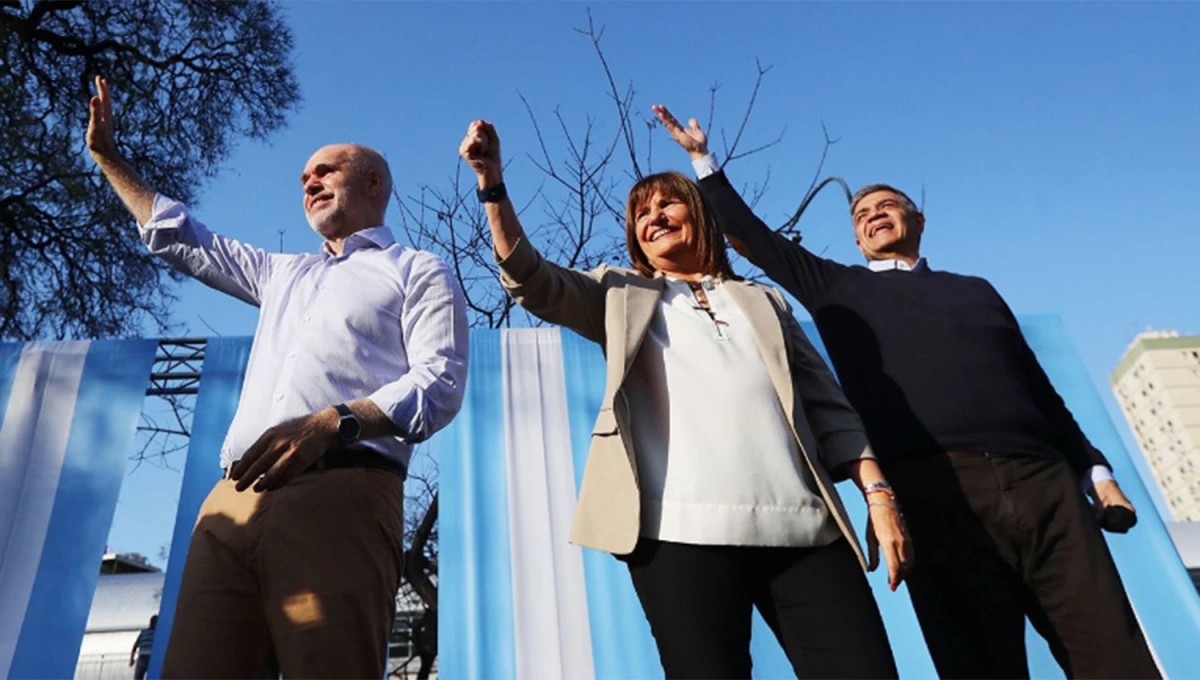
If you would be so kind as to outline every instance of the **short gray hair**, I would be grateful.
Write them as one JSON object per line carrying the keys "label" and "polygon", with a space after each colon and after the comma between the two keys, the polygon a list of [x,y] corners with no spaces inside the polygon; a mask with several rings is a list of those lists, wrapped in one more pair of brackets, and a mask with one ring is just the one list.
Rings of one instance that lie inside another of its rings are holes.
{"label": "short gray hair", "polygon": [[912,212],[920,212],[920,210],[908,195],[902,191],[890,185],[881,183],[874,183],[866,186],[858,190],[853,196],[851,201],[850,212],[853,215],[861,199],[870,194],[882,191],[889,191],[902,197],[908,210]]}
{"label": "short gray hair", "polygon": [[393,182],[389,164],[381,153],[374,149],[360,144],[350,144],[356,151],[353,161],[359,170],[374,170],[380,175],[385,203],[389,200],[393,187]]}

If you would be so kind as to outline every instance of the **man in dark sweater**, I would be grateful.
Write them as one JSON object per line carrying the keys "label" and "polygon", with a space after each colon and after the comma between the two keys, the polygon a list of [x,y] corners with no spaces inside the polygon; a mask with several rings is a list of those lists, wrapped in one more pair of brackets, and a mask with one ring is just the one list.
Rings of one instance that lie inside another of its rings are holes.
{"label": "man in dark sweater", "polygon": [[848,266],[817,256],[774,231],[757,218],[720,171],[695,120],[683,128],[663,106],[654,109],[670,133],[692,157],[701,190],[731,243],[811,312],[848,399],[860,413],[873,448],[906,512],[916,557],[908,588],[929,650],[942,678],[1028,678],[1024,631],[1026,616],[1043,636],[1068,677],[1146,678],[1159,676],[1094,514],[1077,485],[1081,480],[1100,505],[1132,507],[1118,487],[1102,454],[1089,443],[1027,344],[1009,307],[985,279],[931,270],[918,253],[925,219],[907,195],[887,185],[871,185],[856,194],[851,210],[857,244],[870,266]]}

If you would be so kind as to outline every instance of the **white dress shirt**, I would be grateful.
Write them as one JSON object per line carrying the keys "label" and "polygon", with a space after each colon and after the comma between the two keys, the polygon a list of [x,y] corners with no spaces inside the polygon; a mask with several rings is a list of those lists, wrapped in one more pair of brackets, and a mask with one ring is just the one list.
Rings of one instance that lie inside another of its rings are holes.
{"label": "white dress shirt", "polygon": [[157,194],[151,219],[138,230],[150,251],[184,273],[261,309],[238,407],[220,453],[222,468],[237,460],[270,427],[339,404],[367,397],[387,415],[400,434],[356,443],[407,465],[412,445],[426,439],[450,422],[461,406],[467,374],[468,331],[463,294],[446,265],[436,255],[400,246],[385,225],[360,231],[345,239],[342,256],[334,256],[325,243],[319,254],[276,254],[212,233],[179,202]]}
{"label": "white dress shirt", "polygon": [[[922,257],[911,267],[905,262],[901,260],[877,260],[868,262],[868,268],[875,272],[896,270],[903,271],[922,271],[928,268],[927,260]],[[1080,482],[1081,486],[1085,493],[1091,491],[1095,483],[1114,480],[1112,473],[1108,468],[1102,465],[1095,465],[1083,477]],[[694,171],[698,179],[702,179],[717,172],[720,168],[714,153],[710,153],[703,157],[692,161]]]}
{"label": "white dress shirt", "polygon": [[633,415],[632,430],[642,504],[641,536],[687,544],[811,547],[830,543],[841,535],[803,462],[749,320],[720,282],[707,277],[703,283],[713,316],[701,308],[687,283],[667,277],[667,284],[632,365],[626,385]]}

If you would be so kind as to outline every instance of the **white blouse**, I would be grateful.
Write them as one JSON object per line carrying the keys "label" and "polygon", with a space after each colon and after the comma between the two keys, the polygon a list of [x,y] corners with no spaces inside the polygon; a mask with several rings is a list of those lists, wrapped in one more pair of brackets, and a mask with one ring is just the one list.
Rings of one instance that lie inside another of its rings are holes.
{"label": "white blouse", "polygon": [[636,452],[642,507],[641,536],[687,544],[808,547],[826,545],[841,535],[799,453],[749,321],[719,280],[706,277],[703,283],[712,314],[702,308],[687,283],[667,277],[667,285],[637,354],[625,386],[632,412],[632,434]]}

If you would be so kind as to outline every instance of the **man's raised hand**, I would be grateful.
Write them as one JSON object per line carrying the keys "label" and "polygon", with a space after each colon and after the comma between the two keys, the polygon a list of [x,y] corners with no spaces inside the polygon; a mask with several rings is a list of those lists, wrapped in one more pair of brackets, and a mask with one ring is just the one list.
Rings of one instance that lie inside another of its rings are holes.
{"label": "man's raised hand", "polygon": [[95,82],[97,94],[89,100],[90,117],[86,137],[86,143],[92,158],[139,225],[145,225],[151,218],[154,198],[156,193],[120,155],[115,144],[111,97],[107,80],[97,75]]}
{"label": "man's raised hand", "polygon": [[98,161],[102,159],[111,159],[117,156],[112,115],[112,105],[107,80],[96,75],[95,82],[97,94],[90,99],[90,116],[86,139],[87,146],[93,158]]}
{"label": "man's raised hand", "polygon": [[664,105],[653,105],[652,110],[675,141],[694,159],[702,158],[708,154],[707,139],[706,133],[700,128],[696,119],[689,119],[689,126],[685,129]]}
{"label": "man's raised hand", "polygon": [[475,172],[481,188],[497,184],[502,182],[502,168],[500,152],[500,141],[493,125],[483,120],[476,120],[470,124],[459,150],[460,155]]}

